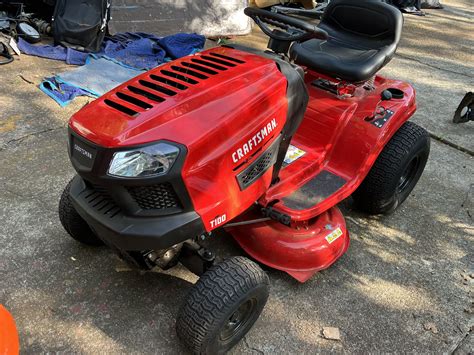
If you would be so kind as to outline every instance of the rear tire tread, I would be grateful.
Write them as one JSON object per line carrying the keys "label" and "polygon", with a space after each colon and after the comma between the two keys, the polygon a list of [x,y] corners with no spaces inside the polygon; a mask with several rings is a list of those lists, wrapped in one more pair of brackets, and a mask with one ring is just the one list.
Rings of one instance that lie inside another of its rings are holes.
{"label": "rear tire tread", "polygon": [[[386,145],[377,159],[369,173],[356,191],[354,192],[353,197],[358,207],[365,212],[375,214],[392,212],[397,206],[403,202],[404,198],[398,201],[396,199],[388,203],[394,194],[394,182],[400,175],[400,167],[403,163],[405,158],[420,141],[426,142],[429,153],[429,133],[424,129],[413,122],[407,121],[400,128]],[[426,160],[422,165],[421,169],[425,168]]]}

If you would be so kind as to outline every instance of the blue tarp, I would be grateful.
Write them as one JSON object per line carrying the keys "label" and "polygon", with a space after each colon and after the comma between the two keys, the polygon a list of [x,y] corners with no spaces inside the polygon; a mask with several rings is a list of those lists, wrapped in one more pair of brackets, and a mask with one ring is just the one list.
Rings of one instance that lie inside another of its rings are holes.
{"label": "blue tarp", "polygon": [[100,52],[91,54],[60,46],[42,45],[33,45],[19,38],[18,46],[21,51],[26,54],[52,59],[65,61],[69,64],[83,65],[83,67],[45,79],[39,88],[62,106],[66,105],[77,96],[82,95],[97,97],[135,76],[146,70],[152,69],[166,61],[174,59],[197,52],[204,47],[205,37],[197,34],[187,34],[181,33],[161,38],[154,35],[140,32],[134,33],[126,32],[117,34],[104,40]]}
{"label": "blue tarp", "polygon": [[68,104],[76,97],[81,95],[95,97],[84,90],[74,86],[68,84],[62,83],[57,81],[55,77],[49,77],[44,79],[42,83],[39,86],[40,90],[49,96],[54,100],[62,107],[66,106]]}
{"label": "blue tarp", "polygon": [[72,49],[61,46],[41,45],[33,45],[19,37],[18,40],[18,47],[22,53],[35,56],[51,59],[64,61],[68,64],[77,65],[81,65],[85,64],[86,59],[89,54]]}
{"label": "blue tarp", "polygon": [[76,69],[58,74],[54,77],[45,79],[40,86],[40,89],[57,102],[63,107],[65,106],[76,97],[81,95],[85,95],[97,98],[124,82],[144,72],[143,70],[124,67],[116,62],[106,58],[97,58],[92,55],[87,59],[86,64]]}
{"label": "blue tarp", "polygon": [[[134,33],[124,32],[105,39],[99,52],[93,54],[97,57],[106,57],[114,60],[126,66],[138,69],[149,70],[161,64],[167,59],[175,59],[195,52],[200,50],[204,47],[205,37],[197,34],[189,34],[181,33],[161,38],[154,35],[140,32]],[[42,45],[33,45],[27,42],[20,37],[18,41],[18,46],[21,51],[26,54],[52,59],[65,61],[69,64],[84,65],[89,54],[72,49],[60,46]]]}

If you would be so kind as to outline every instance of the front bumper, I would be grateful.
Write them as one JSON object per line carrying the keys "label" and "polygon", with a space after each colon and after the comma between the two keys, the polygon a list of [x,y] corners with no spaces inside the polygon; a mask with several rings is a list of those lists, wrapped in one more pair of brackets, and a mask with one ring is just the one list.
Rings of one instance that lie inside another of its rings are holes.
{"label": "front bumper", "polygon": [[125,251],[140,251],[154,249],[165,249],[191,238],[201,235],[205,232],[204,226],[200,217],[194,210],[170,215],[156,216],[145,216],[127,215],[117,206],[113,200],[90,187],[79,175],[73,179],[70,189],[70,195],[73,204],[80,216],[84,219],[99,238],[109,245]]}

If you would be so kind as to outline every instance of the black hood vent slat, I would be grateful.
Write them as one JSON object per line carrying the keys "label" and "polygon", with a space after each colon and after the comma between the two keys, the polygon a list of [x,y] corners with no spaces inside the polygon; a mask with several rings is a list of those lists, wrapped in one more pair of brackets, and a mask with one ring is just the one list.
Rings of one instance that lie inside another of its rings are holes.
{"label": "black hood vent slat", "polygon": [[206,79],[208,79],[208,76],[205,75],[190,69],[177,66],[173,66],[170,68],[174,70],[188,75],[193,76],[197,78],[205,80]]}
{"label": "black hood vent slat", "polygon": [[[187,90],[190,86],[199,84],[201,82],[195,79],[206,80],[213,76],[233,68],[246,62],[226,55],[213,52],[207,52],[186,58],[182,61],[176,61],[164,69],[157,68],[147,75],[142,77],[126,86],[126,90],[122,91],[117,91],[103,101],[107,105],[112,108],[129,116],[134,117],[146,110],[151,110],[154,106],[153,102],[158,103],[165,102],[168,96],[175,96],[181,91]],[[140,99],[145,97],[147,100]],[[130,108],[128,104],[133,105]]]}
{"label": "black hood vent slat", "polygon": [[132,109],[122,105],[114,101],[107,99],[105,99],[104,102],[107,105],[129,116],[133,116],[131,117],[138,115],[138,112]]}
{"label": "black hood vent slat", "polygon": [[190,84],[197,84],[199,83],[195,80],[186,76],[176,73],[166,70],[161,70],[161,73],[164,75],[186,82]]}
{"label": "black hood vent slat", "polygon": [[214,75],[218,74],[218,72],[210,69],[206,67],[192,63],[184,62],[180,63],[184,66],[192,68],[205,73],[209,74]]}
{"label": "black hood vent slat", "polygon": [[204,55],[200,56],[205,60],[213,62],[230,67],[235,67],[237,64],[222,60],[215,57]]}
{"label": "black hood vent slat", "polygon": [[151,74],[150,77],[153,80],[176,88],[180,90],[186,90],[188,87],[176,81],[174,81],[170,79],[155,75],[156,74]]}
{"label": "black hood vent slat", "polygon": [[116,92],[116,96],[122,100],[126,101],[132,104],[147,110],[153,107],[152,105],[139,99],[121,92]]}
{"label": "black hood vent slat", "polygon": [[239,64],[244,64],[245,62],[241,60],[231,57],[217,53],[213,52],[210,52],[209,55],[221,58],[227,60],[235,62]]}
{"label": "black hood vent slat", "polygon": [[128,87],[127,85],[127,89],[134,93],[138,95],[140,95],[149,99],[156,102],[161,102],[165,101],[165,99],[161,97],[151,93],[145,90],[138,88],[134,86],[129,85]]}
{"label": "black hood vent slat", "polygon": [[139,83],[142,85],[153,90],[163,93],[169,96],[173,96],[177,94],[177,92],[173,91],[162,86],[145,80],[141,79],[140,78]]}
{"label": "black hood vent slat", "polygon": [[224,67],[220,65],[218,65],[214,63],[206,61],[200,59],[192,58],[191,61],[196,63],[210,67],[214,69],[220,70],[223,71],[227,70],[229,68]]}

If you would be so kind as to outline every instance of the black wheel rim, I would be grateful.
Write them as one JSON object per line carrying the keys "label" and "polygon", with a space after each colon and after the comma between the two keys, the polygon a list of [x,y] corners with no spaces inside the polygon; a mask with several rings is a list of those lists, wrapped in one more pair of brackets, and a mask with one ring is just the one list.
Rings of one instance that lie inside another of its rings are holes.
{"label": "black wheel rim", "polygon": [[241,304],[238,308],[227,320],[220,334],[220,340],[223,342],[228,342],[245,327],[248,323],[254,310],[257,303],[255,299],[249,299]]}
{"label": "black wheel rim", "polygon": [[420,160],[418,156],[415,156],[410,162],[402,174],[399,180],[397,188],[398,193],[401,193],[407,189],[416,176],[417,174],[418,169],[420,165]]}

